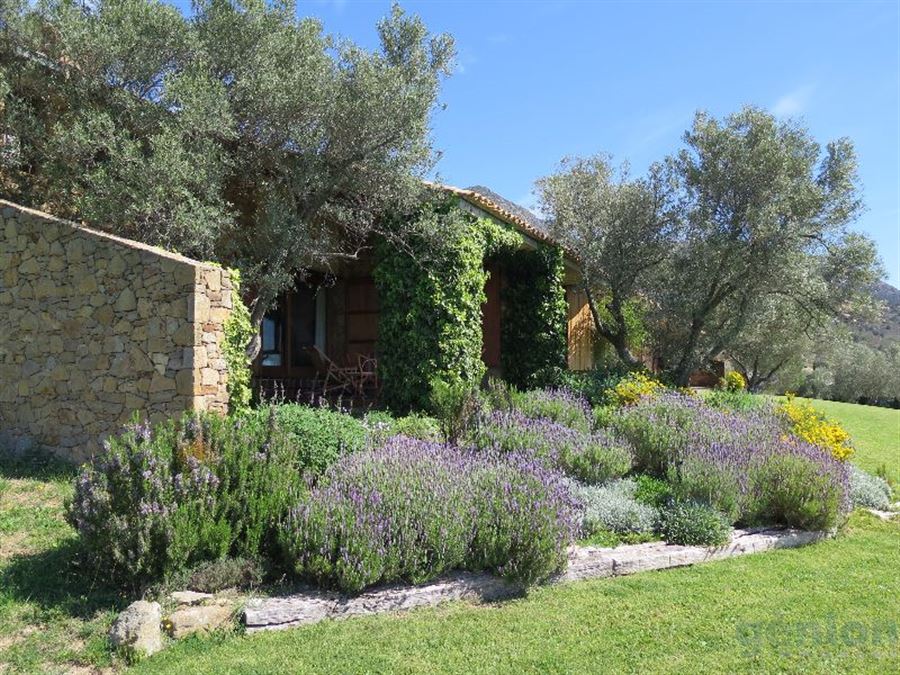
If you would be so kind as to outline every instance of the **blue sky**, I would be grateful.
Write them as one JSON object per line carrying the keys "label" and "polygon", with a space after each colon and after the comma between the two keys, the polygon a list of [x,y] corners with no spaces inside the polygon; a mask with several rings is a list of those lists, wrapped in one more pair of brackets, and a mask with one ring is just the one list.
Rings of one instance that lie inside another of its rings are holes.
{"label": "blue sky", "polygon": [[[409,11],[419,14],[433,32],[449,32],[455,37],[459,56],[457,72],[445,83],[441,97],[447,108],[436,114],[433,127],[436,147],[444,153],[437,170],[442,181],[461,186],[484,184],[512,200],[530,205],[534,180],[552,171],[562,156],[610,152],[618,160],[627,160],[636,174],[677,147],[697,108],[722,116],[749,102],[782,116],[800,117],[820,142],[847,135],[856,143],[867,210],[856,226],[876,240],[892,284],[900,287],[900,2],[878,2],[584,2],[440,1],[400,3]],[[299,14],[320,17],[327,31],[343,35],[365,46],[376,47],[375,22],[390,10],[390,0],[330,0],[299,2]]]}

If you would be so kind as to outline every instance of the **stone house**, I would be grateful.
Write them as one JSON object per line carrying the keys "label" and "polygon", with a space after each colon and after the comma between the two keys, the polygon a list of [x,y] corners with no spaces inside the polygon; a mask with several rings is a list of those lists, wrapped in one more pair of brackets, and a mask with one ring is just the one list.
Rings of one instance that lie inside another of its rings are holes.
{"label": "stone house", "polygon": [[[267,392],[276,391],[290,399],[301,396],[308,379],[318,376],[309,348],[316,347],[336,364],[352,365],[362,358],[376,357],[378,349],[380,309],[377,286],[373,278],[374,259],[364,256],[359,260],[338,266],[328,274],[311,274],[279,299],[277,305],[265,316],[261,329],[262,350],[252,366],[256,385]],[[435,186],[457,197],[460,208],[478,218],[488,218],[521,234],[524,249],[534,249],[543,244],[555,245],[543,222],[532,213],[482,186],[465,189],[445,185]],[[565,277],[563,281],[568,309],[568,367],[573,370],[589,370],[594,362],[594,328],[585,293],[579,288],[580,274],[570,255],[565,256]],[[502,356],[503,292],[506,285],[506,272],[500,264],[491,263],[486,266],[489,276],[485,288],[486,302],[482,308],[483,361],[491,375],[502,375]]]}
{"label": "stone house", "polygon": [[[74,460],[83,460],[97,450],[103,438],[115,432],[137,412],[155,421],[190,410],[227,411],[227,368],[224,357],[224,326],[232,307],[231,275],[221,267],[95,230],[0,199],[0,447],[19,453],[37,445]],[[256,377],[288,381],[314,375],[306,348],[315,345],[338,363],[377,351],[379,307],[369,261],[363,260],[319,286],[300,285],[285,296],[262,323],[262,350],[253,367]],[[479,217],[488,217],[521,233],[526,247],[552,242],[538,218],[485,188],[461,189],[444,187],[459,198],[459,205]],[[592,325],[575,266],[568,261],[564,280],[568,310],[568,362],[571,369],[586,369],[592,366]],[[495,373],[500,367],[503,269],[491,269],[482,313],[483,361]]]}

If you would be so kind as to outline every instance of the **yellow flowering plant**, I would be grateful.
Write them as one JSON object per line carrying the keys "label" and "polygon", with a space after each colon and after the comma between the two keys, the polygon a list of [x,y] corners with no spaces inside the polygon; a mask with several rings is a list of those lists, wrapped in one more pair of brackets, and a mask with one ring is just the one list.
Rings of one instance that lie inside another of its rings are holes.
{"label": "yellow flowering plant", "polygon": [[792,394],[788,394],[785,402],[779,405],[779,410],[790,423],[794,434],[801,439],[811,444],[827,450],[838,460],[847,460],[854,451],[850,441],[849,433],[838,423],[828,418],[806,401],[798,401]]}
{"label": "yellow flowering plant", "polygon": [[651,398],[665,390],[665,386],[642,372],[631,372],[619,381],[612,390],[610,397],[615,404],[620,406],[631,405],[636,403],[643,398]]}
{"label": "yellow flowering plant", "polygon": [[743,375],[737,371],[730,371],[722,378],[720,378],[718,388],[730,392],[738,392],[745,391],[747,387],[747,382]]}

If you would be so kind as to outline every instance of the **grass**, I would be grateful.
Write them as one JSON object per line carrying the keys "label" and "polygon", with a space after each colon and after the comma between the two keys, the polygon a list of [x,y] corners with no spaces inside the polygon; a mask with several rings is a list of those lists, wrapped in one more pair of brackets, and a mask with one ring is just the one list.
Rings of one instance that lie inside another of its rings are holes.
{"label": "grass", "polygon": [[105,587],[87,570],[78,567],[75,534],[62,518],[64,500],[70,495],[74,469],[44,458],[25,462],[0,460],[0,672],[33,673],[73,672],[82,667],[87,672],[112,667],[113,661],[108,649],[105,634],[118,611],[128,600]]}
{"label": "grass", "polygon": [[[522,600],[483,606],[456,603],[407,615],[373,617],[258,635],[220,635],[185,640],[134,667],[140,673],[383,672],[486,672],[673,671],[900,672],[897,596],[900,592],[900,522],[887,523],[858,511],[838,538],[804,549],[780,551],[687,568],[538,589]],[[73,470],[51,462],[5,462],[0,458],[0,673],[119,671],[126,667],[107,650],[106,633],[116,613],[131,600],[104,587],[91,570],[78,567],[77,540],[62,516],[62,503],[70,495]],[[871,472],[883,464],[898,478],[900,411],[818,401],[814,404],[846,426],[858,449],[853,459]]]}
{"label": "grass", "polygon": [[894,483],[900,483],[900,410],[832,401],[810,400],[814,407],[830,417],[840,422],[850,434],[856,449],[851,460],[863,469],[873,473],[884,467],[889,479]]}
{"label": "grass", "polygon": [[[896,599],[900,586],[895,570],[900,562],[897,525],[884,523],[867,514],[856,513],[845,536],[813,547],[775,552],[696,567],[537,589],[527,599],[480,607],[456,604],[403,616],[386,616],[320,624],[281,632],[182,642],[137,667],[139,673],[360,672],[704,672],[794,671],[799,672],[898,672]],[[802,640],[798,632],[806,629],[811,637]],[[813,630],[822,634],[814,641]],[[865,640],[856,636],[866,630]]]}

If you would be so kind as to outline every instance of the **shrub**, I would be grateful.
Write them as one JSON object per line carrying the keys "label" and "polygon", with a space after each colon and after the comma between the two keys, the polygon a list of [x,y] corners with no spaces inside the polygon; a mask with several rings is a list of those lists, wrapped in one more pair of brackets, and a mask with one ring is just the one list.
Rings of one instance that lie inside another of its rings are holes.
{"label": "shrub", "polygon": [[845,460],[853,454],[853,448],[849,441],[849,435],[838,422],[828,419],[825,415],[814,409],[810,403],[798,400],[789,394],[786,401],[779,406],[779,410],[789,422],[793,433],[804,441],[829,451],[834,457],[840,460]]}
{"label": "shrub", "polygon": [[580,395],[565,389],[549,389],[545,390],[533,390],[512,396],[514,407],[527,417],[547,419],[584,433],[590,433],[592,426],[592,411],[587,401]]}
{"label": "shrub", "polygon": [[737,371],[729,371],[724,377],[720,378],[718,385],[718,389],[728,392],[733,393],[745,391],[747,388],[747,382],[743,375]]}
{"label": "shrub", "polygon": [[419,583],[454,568],[488,569],[523,583],[537,582],[561,568],[565,561],[565,550],[574,532],[574,506],[560,476],[523,456],[468,452],[454,447],[396,436],[379,450],[346,457],[328,470],[312,493],[293,508],[279,530],[283,550],[298,574],[353,593],[373,584],[401,580]]}
{"label": "shrub", "polygon": [[706,394],[705,399],[706,404],[714,408],[733,411],[746,411],[765,406],[765,399],[754,395],[747,391],[743,390],[731,391],[723,389],[717,389],[711,391]]}
{"label": "shrub", "polygon": [[851,501],[854,506],[871,508],[885,511],[890,508],[892,493],[890,486],[883,478],[870,474],[855,466],[851,466],[849,476]]}
{"label": "shrub", "polygon": [[657,508],[662,507],[672,496],[672,490],[671,486],[668,482],[643,474],[638,474],[633,479],[635,483],[634,498],[639,502]]}
{"label": "shrub", "polygon": [[637,501],[635,495],[637,484],[633,479],[615,480],[604,486],[594,486],[575,484],[573,493],[583,506],[581,524],[582,534],[589,536],[601,531],[610,531],[618,533],[653,533],[659,516],[657,509]]}
{"label": "shrub", "polygon": [[660,531],[666,542],[674,544],[716,547],[724,545],[730,538],[731,526],[726,517],[708,505],[691,502],[676,502],[662,511],[660,523]]}
{"label": "shrub", "polygon": [[448,380],[437,378],[431,381],[430,408],[438,420],[442,432],[446,441],[452,443],[457,442],[462,435],[475,425],[476,418],[481,410],[481,403],[477,388],[467,381],[460,379]]}
{"label": "shrub", "polygon": [[361,450],[365,447],[367,438],[367,427],[359,420],[347,414],[320,407],[311,407],[299,404],[281,404],[255,410],[249,413],[244,419],[257,422],[273,413],[278,427],[286,434],[294,447],[297,469],[317,475],[344,455]]}
{"label": "shrub", "polygon": [[477,448],[529,454],[550,466],[557,467],[568,474],[585,482],[601,482],[624,475],[631,467],[631,449],[629,444],[613,433],[605,430],[592,434],[586,434],[546,419],[530,419],[517,411],[507,412],[497,411],[488,416],[469,438]]}
{"label": "shrub", "polygon": [[302,486],[292,445],[270,419],[223,418],[217,415],[187,415],[180,421],[171,421],[152,428],[147,424],[131,424],[122,435],[108,439],[102,455],[84,467],[76,480],[74,496],[67,508],[67,519],[77,531],[93,565],[117,581],[136,586],[146,581],[161,579],[198,562],[217,559],[229,554],[255,556],[267,547],[270,530]]}
{"label": "shrub", "polygon": [[391,437],[397,435],[402,435],[428,441],[438,441],[442,439],[442,434],[439,422],[434,418],[416,413],[396,418],[386,411],[371,411],[363,418],[363,423],[368,432],[368,447],[379,447]]}
{"label": "shrub", "polygon": [[605,430],[600,430],[589,436],[585,436],[586,442],[573,444],[562,449],[559,459],[559,466],[566,474],[586,483],[595,484],[625,475],[632,467],[632,451],[630,445],[612,432]]}
{"label": "shrub", "polygon": [[643,399],[652,398],[665,390],[664,385],[641,372],[632,372],[621,378],[608,393],[608,399],[610,403],[621,406],[632,405]]}
{"label": "shrub", "polygon": [[[849,481],[846,469],[841,463],[812,446],[797,444],[798,454],[771,454],[751,471],[751,483],[756,499],[756,520],[765,523],[775,523],[807,530],[827,530],[838,526],[849,507]],[[838,467],[828,467],[828,460]]]}
{"label": "shrub", "polygon": [[[847,478],[845,466],[827,453],[785,432],[783,420],[768,407],[741,412],[716,410],[705,405],[701,399],[676,393],[667,393],[652,400],[646,400],[622,409],[614,419],[612,427],[633,443],[637,469],[670,482],[673,495],[682,500],[706,503],[727,515],[734,522],[778,522],[796,527],[808,527],[825,522],[838,523],[846,507]],[[814,476],[819,495],[788,486],[786,481],[795,474]],[[793,468],[785,475],[776,470],[778,457]]]}
{"label": "shrub", "polygon": [[610,427],[612,425],[616,415],[617,407],[601,405],[594,408],[593,413],[593,425],[595,429],[602,429]]}
{"label": "shrub", "polygon": [[674,463],[687,442],[688,433],[705,407],[699,399],[676,393],[668,393],[657,398],[641,400],[635,405],[622,408],[612,417],[610,428],[630,442],[634,452],[634,462],[636,470],[661,478],[665,477],[670,464]]}
{"label": "shrub", "polygon": [[495,410],[508,411],[514,409],[514,399],[520,394],[515,386],[508,384],[505,380],[495,377],[489,377],[481,393],[482,400],[489,411]]}

